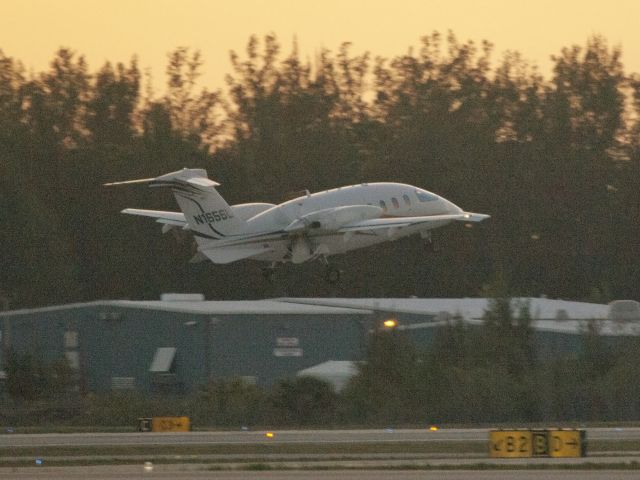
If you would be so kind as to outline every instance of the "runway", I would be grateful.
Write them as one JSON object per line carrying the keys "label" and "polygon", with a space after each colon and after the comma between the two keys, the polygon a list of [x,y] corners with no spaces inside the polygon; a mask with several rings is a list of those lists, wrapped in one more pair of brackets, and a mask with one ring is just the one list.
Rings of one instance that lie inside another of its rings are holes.
{"label": "runway", "polygon": [[[587,458],[551,459],[547,458],[489,459],[482,445],[488,441],[488,429],[397,429],[388,428],[359,430],[273,430],[273,437],[267,437],[264,431],[242,431],[170,433],[136,433],[0,434],[0,449],[5,448],[5,468],[0,468],[0,479],[85,479],[115,480],[123,478],[153,480],[176,478],[186,479],[289,480],[303,477],[307,480],[361,479],[384,480],[443,479],[447,480],[532,479],[544,478],[567,480],[606,478],[617,480],[638,478],[638,451],[619,451],[591,452]],[[589,441],[598,440],[616,442],[640,440],[640,428],[589,428],[586,435]],[[42,466],[34,466],[34,448],[63,447],[58,455],[54,449],[42,456]],[[215,453],[208,449],[217,445],[235,445],[234,450],[248,450],[244,453]],[[261,446],[278,443],[285,449],[299,451],[295,453],[274,452]],[[138,446],[127,453],[102,453],[111,447]],[[348,452],[350,445],[372,444],[365,453]],[[466,442],[467,448],[459,452],[455,442]],[[82,453],[82,447],[95,447],[92,453]],[[144,463],[153,460],[152,469],[144,470]],[[20,452],[20,447],[30,448],[30,454]],[[86,461],[94,466],[78,466]],[[397,442],[399,446],[380,446]],[[285,445],[308,445],[303,447],[289,447]],[[331,444],[343,445],[336,450]],[[590,470],[595,463],[599,469]],[[436,441],[445,446],[443,451]],[[406,444],[415,442],[415,447]]]}
{"label": "runway", "polygon": [[638,478],[638,471],[612,470],[583,470],[577,471],[555,470],[505,470],[499,471],[493,470],[485,471],[479,470],[457,471],[441,470],[419,471],[409,470],[387,471],[356,470],[314,471],[262,471],[258,472],[238,471],[225,472],[203,470],[195,466],[191,468],[182,468],[171,466],[156,469],[152,472],[145,472],[141,466],[103,466],[101,467],[69,467],[36,469],[32,468],[19,469],[12,472],[0,468],[0,478],[23,480],[33,480],[54,479],[83,480],[89,478],[97,480],[120,480],[124,478],[131,480],[141,479],[148,480],[162,480],[179,478],[186,480],[206,479],[221,480],[291,480],[303,478],[307,480],[423,480],[427,479],[450,480],[505,480],[509,479],[528,480],[537,480],[541,478],[561,480],[593,480],[605,478],[609,480],[629,480]]}
{"label": "runway", "polygon": [[[357,443],[420,442],[488,441],[488,429],[441,429],[433,432],[427,428],[421,429],[311,430],[273,430],[273,438],[265,437],[265,431],[217,431],[177,433],[94,433],[6,434],[0,435],[0,447],[76,446],[153,445],[179,445],[252,444]],[[587,428],[587,440],[605,440],[609,441],[640,440],[640,428],[612,428]]]}

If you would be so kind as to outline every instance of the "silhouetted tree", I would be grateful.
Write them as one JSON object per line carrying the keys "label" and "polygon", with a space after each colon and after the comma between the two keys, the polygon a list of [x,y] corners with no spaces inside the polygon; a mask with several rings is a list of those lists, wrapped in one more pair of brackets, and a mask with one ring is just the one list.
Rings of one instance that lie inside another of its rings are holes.
{"label": "silhouetted tree", "polygon": [[[231,53],[232,70],[224,92],[200,89],[201,54],[181,46],[168,54],[166,94],[141,94],[141,76],[135,57],[127,64],[106,64],[92,73],[83,57],[70,49],[60,48],[46,71],[29,74],[18,61],[0,52],[0,250],[4,262],[0,282],[16,307],[99,298],[154,298],[164,290],[204,290],[211,298],[252,298],[287,295],[404,296],[465,296],[478,293],[499,274],[508,277],[513,295],[540,295],[604,299],[637,296],[639,243],[629,240],[640,236],[639,76],[624,73],[620,50],[596,35],[583,46],[569,46],[553,57],[553,76],[547,80],[517,52],[507,52],[493,69],[489,42],[460,41],[454,34],[435,33],[423,37],[418,46],[394,58],[375,57],[367,52],[355,56],[346,42],[335,53],[322,48],[312,60],[301,60],[296,44],[286,56],[276,36],[250,37],[245,54]],[[405,182],[430,189],[464,207],[492,214],[492,220],[464,228],[459,224],[436,232],[436,241],[444,246],[436,255],[425,255],[417,238],[355,252],[333,261],[351,276],[339,287],[326,287],[316,265],[285,269],[277,286],[242,281],[258,271],[250,264],[223,266],[185,264],[193,254],[191,240],[158,238],[156,225],[120,217],[117,211],[132,204],[168,210],[176,208],[169,193],[152,196],[137,188],[104,191],[102,182],[155,175],[187,166],[207,167],[230,202],[283,201],[306,189],[313,191],[351,183],[382,180]]]}

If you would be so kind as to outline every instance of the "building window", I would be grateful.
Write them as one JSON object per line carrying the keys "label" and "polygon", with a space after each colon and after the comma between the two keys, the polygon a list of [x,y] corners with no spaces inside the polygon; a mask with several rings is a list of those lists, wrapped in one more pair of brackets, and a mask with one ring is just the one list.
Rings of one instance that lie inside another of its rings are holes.
{"label": "building window", "polygon": [[411,204],[410,199],[410,198],[406,193],[405,195],[404,193],[403,198],[405,205],[409,206]]}
{"label": "building window", "polygon": [[399,204],[398,200],[394,197],[393,196],[391,200],[394,207],[394,208],[398,209],[400,205]]}

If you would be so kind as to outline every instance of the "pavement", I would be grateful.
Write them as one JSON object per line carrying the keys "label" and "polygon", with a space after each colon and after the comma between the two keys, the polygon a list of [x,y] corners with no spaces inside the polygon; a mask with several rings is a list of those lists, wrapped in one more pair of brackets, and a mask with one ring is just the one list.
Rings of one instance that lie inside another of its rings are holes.
{"label": "pavement", "polygon": [[[640,469],[617,470],[622,463],[635,465],[640,459],[640,452],[591,452],[587,458],[557,458],[489,459],[485,454],[417,453],[369,453],[344,455],[324,453],[290,454],[282,453],[242,455],[234,454],[152,455],[153,460],[163,463],[150,464],[148,455],[130,455],[127,465],[47,466],[47,459],[39,466],[0,468],[0,479],[82,479],[89,478],[101,480],[130,479],[156,480],[174,478],[184,479],[285,480],[300,478],[306,480],[361,479],[384,480],[442,479],[446,480],[537,479],[571,480],[605,478],[613,480],[640,478]],[[266,431],[190,432],[184,433],[142,433],[0,434],[0,448],[62,446],[70,447],[131,445],[144,446],[162,445],[166,446],[242,444],[330,444],[408,442],[488,442],[488,429],[442,429],[433,431],[426,427],[421,429],[317,430],[273,430],[273,437],[266,437]],[[640,439],[640,428],[588,428],[587,440],[627,441]],[[55,456],[59,460],[79,460],[81,456],[61,457]],[[488,469],[470,469],[481,462]],[[592,470],[589,464],[599,464],[600,469]],[[23,461],[28,457],[14,457]]]}
{"label": "pavement", "polygon": [[292,480],[296,479],[315,480],[424,480],[432,479],[445,480],[505,480],[509,479],[528,480],[592,480],[605,478],[609,480],[630,480],[639,478],[638,471],[612,470],[579,470],[575,471],[557,470],[441,470],[418,471],[414,470],[377,470],[289,471],[208,471],[205,466],[192,465],[187,467],[170,465],[156,467],[151,471],[145,471],[142,465],[134,466],[124,466],[25,468],[17,469],[0,469],[0,479],[32,480],[55,479],[77,480],[90,478],[96,480],[119,480],[123,479],[136,480],[194,479],[233,480]]}
{"label": "pavement", "polygon": [[[337,430],[274,430],[272,439],[265,436],[266,431],[218,431],[175,433],[156,433],[150,432],[138,433],[72,433],[22,434],[16,433],[0,435],[0,447],[37,446],[100,446],[133,445],[238,444],[300,443],[364,443],[454,441],[488,441],[488,429],[442,429],[432,431],[425,427],[424,429],[397,429]],[[608,440],[612,441],[633,440],[640,440],[640,428],[587,428],[587,440]]]}

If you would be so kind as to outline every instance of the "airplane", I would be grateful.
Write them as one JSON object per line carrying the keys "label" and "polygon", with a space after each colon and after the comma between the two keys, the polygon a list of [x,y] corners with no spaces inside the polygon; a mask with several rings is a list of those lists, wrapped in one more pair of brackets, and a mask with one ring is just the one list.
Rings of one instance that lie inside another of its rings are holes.
{"label": "airplane", "polygon": [[303,195],[277,205],[269,203],[244,203],[230,206],[215,188],[221,185],[209,178],[205,169],[184,169],[153,178],[106,183],[105,186],[147,184],[151,187],[167,187],[171,189],[182,212],[125,208],[121,213],[149,217],[162,224],[162,233],[175,229],[188,230],[195,238],[198,251],[191,261],[196,262],[208,259],[216,264],[227,264],[241,260],[249,259],[269,263],[263,270],[265,277],[270,279],[276,265],[289,262],[298,264],[318,259],[326,265],[326,280],[332,284],[340,280],[341,271],[328,264],[327,257],[416,234],[430,242],[431,230],[455,221],[468,222],[481,222],[490,215],[467,212],[442,197],[418,187],[399,183],[366,183],[341,187],[315,193],[307,192]]}

